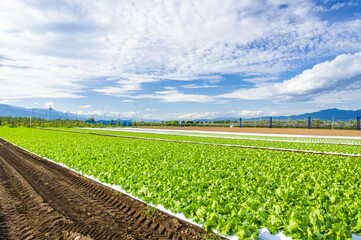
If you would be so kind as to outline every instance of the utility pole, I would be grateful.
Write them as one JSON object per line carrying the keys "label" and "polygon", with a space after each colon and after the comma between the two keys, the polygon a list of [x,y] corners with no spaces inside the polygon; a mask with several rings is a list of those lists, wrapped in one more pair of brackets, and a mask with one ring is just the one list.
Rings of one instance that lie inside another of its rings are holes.
{"label": "utility pole", "polygon": [[32,114],[30,118],[30,129],[32,126],[32,119],[34,115],[34,109],[32,109]]}
{"label": "utility pole", "polygon": [[49,120],[51,120],[51,112],[53,108],[52,108],[50,104],[49,109]]}
{"label": "utility pole", "polygon": [[311,129],[311,117],[308,117],[308,129]]}
{"label": "utility pole", "polygon": [[272,128],[272,117],[270,117],[270,128]]}

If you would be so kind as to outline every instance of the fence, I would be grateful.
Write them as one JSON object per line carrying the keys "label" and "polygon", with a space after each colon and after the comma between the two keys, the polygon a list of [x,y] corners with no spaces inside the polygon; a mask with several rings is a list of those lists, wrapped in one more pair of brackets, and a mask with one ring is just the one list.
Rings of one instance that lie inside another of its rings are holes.
{"label": "fence", "polygon": [[245,120],[241,118],[239,121],[232,120],[220,121],[184,121],[150,122],[133,122],[133,126],[164,126],[187,127],[191,126],[204,127],[241,127],[254,128],[252,127],[261,128],[301,128],[324,129],[335,129],[360,130],[360,122],[361,118],[358,116],[354,119],[344,120],[340,120],[336,118],[332,121],[327,121],[327,120],[307,118],[302,120],[294,120],[290,119],[284,120],[276,120],[272,118],[264,118],[249,120]]}
{"label": "fence", "polygon": [[303,128],[324,129],[339,129],[356,130],[360,130],[360,117],[356,117],[355,120],[351,119],[347,121],[338,120],[334,121],[327,121],[319,119],[314,119],[310,118],[303,120],[290,120],[292,119],[284,120],[275,120],[271,118],[264,120],[241,120],[241,127],[257,127],[284,128]]}

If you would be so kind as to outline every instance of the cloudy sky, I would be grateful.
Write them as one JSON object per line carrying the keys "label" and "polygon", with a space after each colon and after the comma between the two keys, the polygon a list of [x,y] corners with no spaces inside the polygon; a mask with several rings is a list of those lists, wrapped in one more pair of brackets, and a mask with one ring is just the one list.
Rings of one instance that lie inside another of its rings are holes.
{"label": "cloudy sky", "polygon": [[330,108],[361,109],[361,2],[357,0],[340,1],[336,0],[168,0],[104,0],[100,1],[90,0],[0,0],[0,103],[32,108],[40,108],[51,105],[57,110],[85,114],[106,114],[107,118],[160,119],[186,119],[228,117],[246,117],[296,114]]}

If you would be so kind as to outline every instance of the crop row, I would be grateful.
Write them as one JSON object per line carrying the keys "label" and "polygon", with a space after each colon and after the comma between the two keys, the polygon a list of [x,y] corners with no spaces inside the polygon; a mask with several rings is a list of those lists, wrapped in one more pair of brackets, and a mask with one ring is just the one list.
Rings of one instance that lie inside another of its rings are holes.
{"label": "crop row", "polygon": [[198,223],[203,223],[206,230],[214,229],[223,234],[234,234],[242,239],[258,239],[258,229],[266,227],[274,234],[283,231],[285,235],[298,239],[351,239],[351,233],[361,233],[361,169],[361,159],[348,157],[313,155],[262,150],[232,148],[182,143],[163,142],[147,140],[122,138],[111,138],[103,136],[31,129],[8,129],[0,128],[0,136],[30,151],[66,165],[71,168],[110,184],[120,185],[128,192],[154,205],[160,204],[174,212],[181,212]]}
{"label": "crop row", "polygon": [[[160,134],[171,135],[189,136],[200,137],[216,137],[238,139],[263,140],[268,140],[283,141],[294,142],[317,143],[324,143],[347,144],[355,144],[361,145],[361,139],[351,139],[341,138],[336,136],[332,137],[322,138],[316,136],[312,137],[302,137],[280,136],[276,136],[254,135],[242,135],[232,134],[210,133],[205,133],[178,131],[160,131],[157,129],[140,129],[142,128],[137,129],[131,128],[132,129],[123,128],[119,129],[105,128],[94,128],[94,130],[114,131],[120,131],[131,132]],[[83,131],[90,128],[86,128],[84,129],[77,129]]]}
{"label": "crop row", "polygon": [[286,149],[308,151],[320,152],[325,153],[337,153],[344,154],[361,155],[361,145],[343,145],[331,144],[309,143],[292,142],[259,140],[239,139],[220,138],[208,137],[181,136],[175,135],[158,134],[146,133],[142,133],[119,131],[104,131],[85,129],[73,129],[70,131],[76,131],[96,133],[115,135],[122,136],[128,136],[148,138],[155,139],[162,139],[180,141],[205,143],[224,144],[244,146],[261,147],[269,148]]}

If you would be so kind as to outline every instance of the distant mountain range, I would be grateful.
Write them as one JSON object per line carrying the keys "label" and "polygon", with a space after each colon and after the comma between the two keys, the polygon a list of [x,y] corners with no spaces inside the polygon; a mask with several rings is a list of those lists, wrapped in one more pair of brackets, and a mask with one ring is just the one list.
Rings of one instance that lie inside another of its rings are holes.
{"label": "distant mountain range", "polygon": [[[333,109],[329,109],[323,110],[316,112],[300,114],[301,115],[283,116],[272,116],[273,120],[289,120],[287,119],[296,120],[304,120],[309,118],[307,117],[311,117],[313,119],[318,119],[326,121],[336,121],[340,120],[343,121],[356,120],[357,116],[361,116],[361,110],[351,111],[353,110],[342,110],[334,108]],[[234,120],[239,121],[239,118],[218,118],[214,119],[198,119],[193,121],[211,121],[230,120]],[[243,118],[242,116],[242,120],[259,120],[260,118],[260,117],[254,118]],[[262,116],[261,118],[263,119],[269,119],[271,116]]]}
{"label": "distant mountain range", "polygon": [[[0,104],[0,116],[19,117],[32,117],[37,118],[50,119],[50,113],[49,109],[45,109],[39,108],[30,109],[14,106],[4,104]],[[57,118],[66,119],[81,119],[86,117],[70,113],[66,113],[58,111],[52,108],[51,113],[51,119],[59,119]]]}
{"label": "distant mountain range", "polygon": [[[68,119],[72,120],[76,119],[81,120],[86,120],[90,118],[91,116],[80,115],[58,111],[54,109],[51,110],[51,119],[50,117],[50,113],[49,109],[41,108],[28,109],[26,108],[15,106],[8,105],[4,104],[0,104],[0,116],[17,117],[30,117],[46,119],[46,120],[53,119]],[[94,122],[98,123],[108,124],[112,121],[108,120],[98,120]],[[105,116],[95,115],[94,114],[94,118],[99,119],[103,118]],[[130,120],[126,120],[114,119],[114,121],[128,121]]]}
{"label": "distant mountain range", "polygon": [[329,109],[323,110],[316,112],[302,114],[298,115],[286,116],[273,117],[274,120],[286,120],[288,119],[297,120],[308,119],[306,118],[310,117],[313,119],[318,119],[328,121],[332,121],[332,120],[336,121],[340,120],[343,121],[356,120],[357,116],[361,116],[361,110],[354,110],[356,111],[348,110],[342,110],[334,108],[333,109]]}
{"label": "distant mountain range", "polygon": [[[328,109],[315,112],[289,116],[272,116],[273,120],[285,120],[289,119],[294,120],[303,120],[309,117],[313,119],[319,119],[327,121],[338,120],[344,121],[355,120],[357,116],[361,116],[361,110],[351,111],[353,110],[342,110],[334,108],[332,109]],[[50,119],[50,113],[49,109],[45,109],[39,108],[30,109],[14,106],[4,104],[0,104],[0,116],[21,117],[30,117],[32,116],[36,118]],[[89,116],[78,115],[70,113],[66,113],[62,112],[52,109],[51,114],[51,119],[75,119],[84,120],[89,118]],[[239,118],[227,118],[205,119],[197,119],[192,121],[208,121],[231,120],[239,120]],[[258,120],[261,118],[243,118],[243,120]],[[266,119],[270,116],[262,116],[262,119]],[[95,118],[99,119],[103,116],[94,116]],[[97,120],[100,121],[105,121],[103,120]]]}

